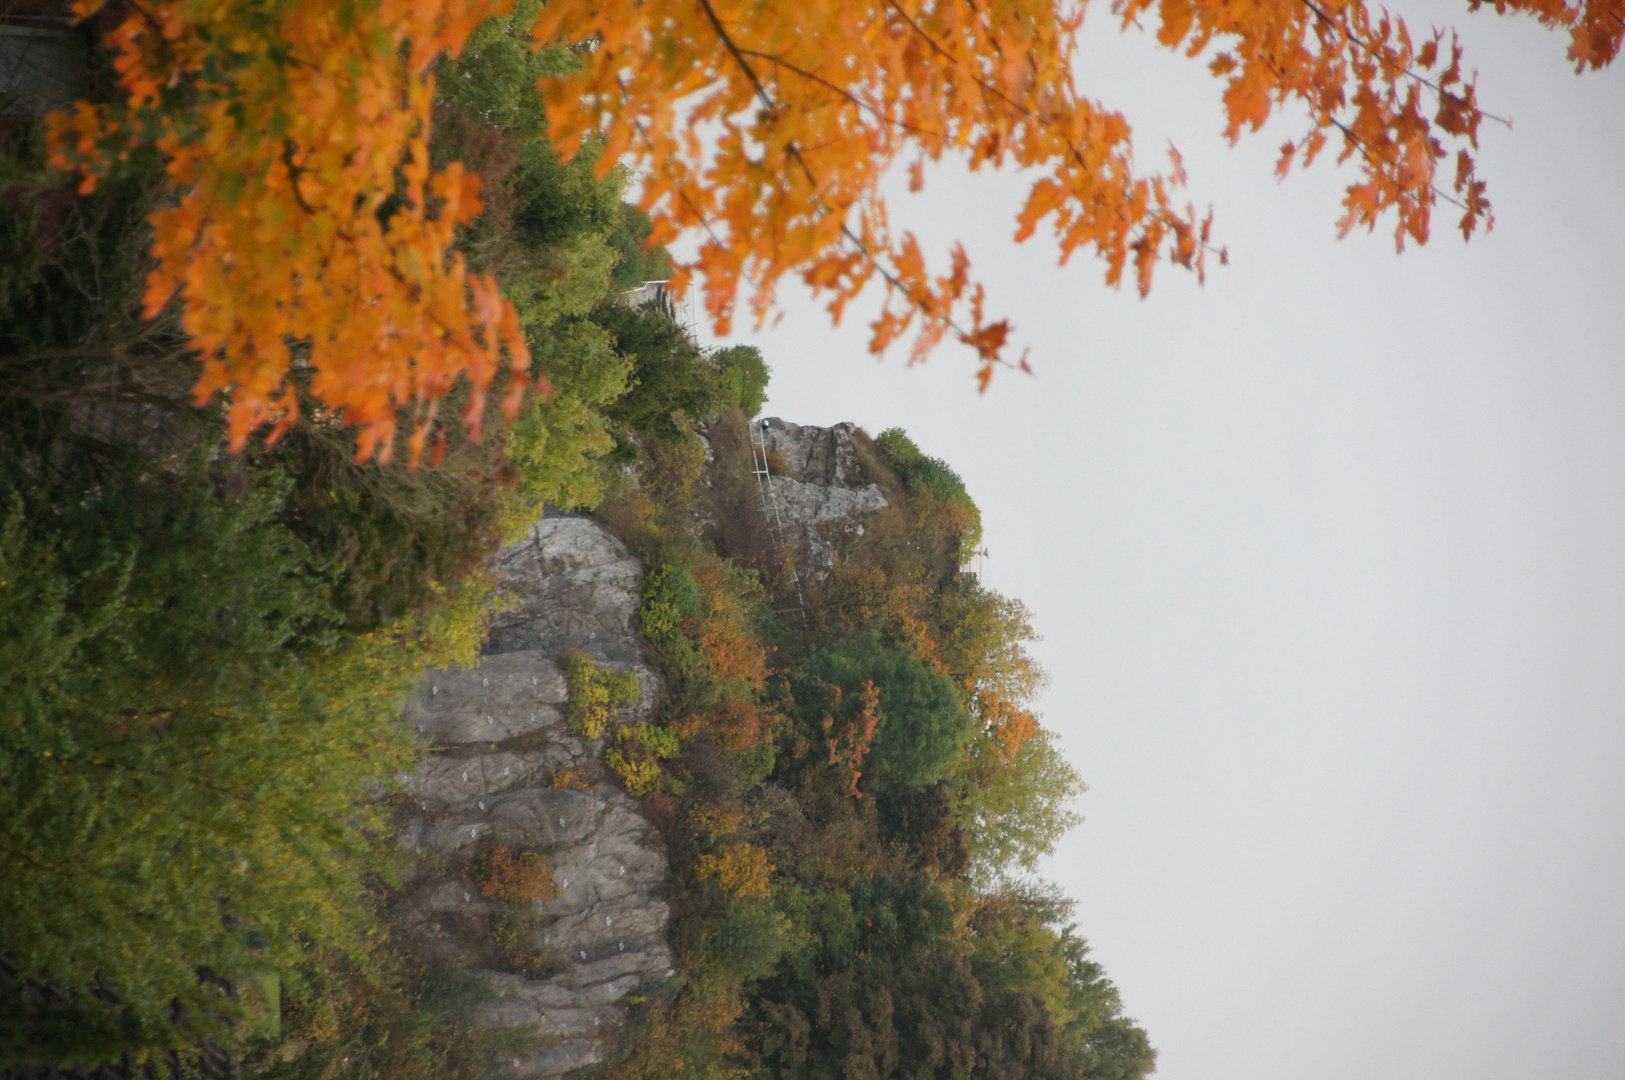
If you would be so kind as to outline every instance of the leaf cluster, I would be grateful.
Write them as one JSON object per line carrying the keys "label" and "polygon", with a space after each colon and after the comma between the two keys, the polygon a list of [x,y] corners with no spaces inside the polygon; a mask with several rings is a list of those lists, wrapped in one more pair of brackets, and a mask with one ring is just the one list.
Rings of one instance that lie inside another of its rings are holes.
{"label": "leaf cluster", "polygon": [[[503,410],[511,417],[521,402],[529,357],[516,311],[489,274],[471,273],[454,249],[457,227],[478,215],[480,180],[457,163],[433,171],[427,142],[435,86],[430,70],[441,53],[458,53],[474,27],[501,10],[502,4],[444,5],[384,0],[363,12],[305,0],[267,0],[226,6],[174,1],[125,13],[105,36],[119,74],[120,100],[100,107],[83,102],[48,119],[51,165],[79,174],[86,193],[133,147],[155,147],[164,156],[167,199],[151,211],[156,265],[147,275],[142,308],[148,317],[177,302],[180,324],[203,367],[192,393],[200,404],[224,395],[229,443],[234,451],[267,426],[272,440],[301,416],[301,397],[288,378],[298,366],[312,370],[308,393],[357,432],[359,458],[391,459],[404,415],[408,458],[416,464],[434,430],[438,403],[461,377],[471,393],[463,422],[477,439],[487,392],[500,371],[510,376]],[[101,5],[83,0],[74,9],[83,16]]]}
{"label": "leaf cluster", "polygon": [[960,551],[964,560],[980,546],[981,528],[980,512],[966,490],[962,479],[942,460],[924,454],[901,428],[890,428],[874,439],[875,445],[886,457],[888,462],[900,475],[913,495],[927,497],[942,507],[941,513],[959,519]]}
{"label": "leaf cluster", "polygon": [[611,672],[601,667],[579,650],[566,656],[561,664],[570,690],[565,713],[572,731],[589,741],[603,737],[614,710],[637,700],[639,685],[633,672]]}

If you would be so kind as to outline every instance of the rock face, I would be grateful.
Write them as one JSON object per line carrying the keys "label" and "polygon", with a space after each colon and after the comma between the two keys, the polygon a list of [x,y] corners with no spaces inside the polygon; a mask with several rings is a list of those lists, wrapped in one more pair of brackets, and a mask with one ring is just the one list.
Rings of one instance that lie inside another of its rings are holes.
{"label": "rock face", "polygon": [[[415,774],[403,778],[407,811],[400,842],[425,858],[414,860],[394,904],[425,956],[481,972],[498,993],[480,1020],[535,1033],[539,1046],[496,1075],[504,1080],[542,1080],[603,1061],[606,1041],[626,1022],[629,995],[653,996],[676,972],[665,934],[670,911],[661,897],[668,867],[657,832],[603,768],[604,740],[586,741],[569,731],[563,714],[569,691],[559,660],[577,649],[608,670],[635,673],[641,693],[617,719],[634,722],[652,717],[660,687],[633,630],[643,569],[611,533],[589,519],[566,515],[540,519],[524,540],[499,552],[490,566],[510,607],[495,620],[477,668],[427,673],[404,714],[431,750]],[[863,531],[862,516],[888,506],[878,486],[865,482],[853,443],[854,425],[799,426],[774,418],[752,425],[752,437],[779,474],[769,478],[775,521],[806,572],[820,577],[833,566],[840,541]],[[558,895],[529,907],[528,946],[546,962],[526,966],[535,976],[508,971],[493,942],[505,904],[485,897],[470,875],[470,862],[485,837],[544,852]]]}
{"label": "rock face", "polygon": [[808,573],[815,579],[824,576],[834,564],[837,547],[844,536],[864,531],[859,517],[889,505],[877,485],[864,482],[852,440],[856,425],[846,422],[827,428],[794,425],[776,417],[753,422],[752,438],[767,451],[770,462],[781,463],[791,475],[773,475],[769,480],[777,513],[785,529],[797,533]]}
{"label": "rock face", "polygon": [[[641,693],[622,719],[646,719],[653,711],[659,686],[632,630],[642,567],[618,540],[590,519],[561,515],[538,520],[526,539],[499,552],[491,568],[514,607],[495,620],[480,666],[464,671],[430,671],[405,714],[433,751],[404,787],[416,806],[401,833],[406,848],[423,854],[395,905],[427,956],[482,971],[499,995],[480,1019],[491,1025],[528,1027],[541,1045],[498,1075],[525,1079],[550,1077],[603,1060],[603,1041],[626,1021],[625,998],[641,984],[674,978],[673,957],[664,937],[669,911],[660,895],[668,866],[656,832],[633,801],[602,773],[604,739],[587,742],[568,731],[562,713],[569,691],[558,660],[577,648],[608,670],[635,672]],[[559,893],[534,905],[534,950],[548,959],[545,978],[495,970],[491,934],[498,907],[469,879],[469,859],[487,833],[512,846],[543,850]],[[551,786],[563,773],[571,785]]]}

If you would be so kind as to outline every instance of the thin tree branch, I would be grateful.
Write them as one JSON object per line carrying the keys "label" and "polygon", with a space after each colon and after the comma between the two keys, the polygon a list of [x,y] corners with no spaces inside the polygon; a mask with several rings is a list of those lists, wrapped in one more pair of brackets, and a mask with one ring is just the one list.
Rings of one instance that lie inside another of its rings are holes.
{"label": "thin tree branch", "polygon": [[[1367,164],[1380,173],[1380,163],[1375,159],[1369,146],[1353,132],[1351,128],[1328,112],[1320,112],[1323,122],[1338,129],[1343,134],[1349,145],[1357,149]],[[1465,212],[1469,211],[1468,207],[1430,181],[1428,187],[1437,198]],[[1279,79],[1285,74],[1271,61],[1266,58],[1266,62]],[[1302,1],[1313,7],[1309,0]]]}
{"label": "thin tree branch", "polygon": [[[1326,13],[1314,0],[1300,0],[1325,24],[1333,28],[1391,69],[1433,90],[1440,98],[1449,97],[1455,100],[1462,100],[1414,70],[1394,63],[1380,50]],[[1480,116],[1510,127],[1510,121],[1502,117],[1476,109]]]}
{"label": "thin tree branch", "polygon": [[867,102],[863,101],[844,89],[814,73],[801,68],[780,57],[747,49],[739,49],[741,54],[766,60],[827,88],[860,108],[868,111],[883,123],[889,124],[919,134],[940,138],[947,138],[945,133],[922,128],[888,117],[877,108]]}
{"label": "thin tree branch", "polygon": [[768,94],[760,80],[726,30],[709,0],[698,0],[701,6],[722,42],[748,77],[755,88],[756,93],[764,108],[771,115],[777,115],[778,107]]}
{"label": "thin tree branch", "polygon": [[[770,116],[776,116],[780,107],[772,99],[717,15],[709,0],[699,0],[719,38],[751,81],[759,99]],[[859,252],[890,286],[900,291],[917,310],[923,310],[903,283],[883,265],[843,220],[841,227],[842,232],[856,247]],[[786,146],[786,151],[801,167],[816,192],[818,185],[817,177],[795,143],[791,141]],[[951,331],[962,341],[969,342],[970,336],[951,319],[944,319]],[[821,197],[817,197],[820,205],[828,213],[835,213]],[[694,207],[679,187],[678,195],[694,211]],[[707,231],[716,240],[715,234],[706,225]]]}

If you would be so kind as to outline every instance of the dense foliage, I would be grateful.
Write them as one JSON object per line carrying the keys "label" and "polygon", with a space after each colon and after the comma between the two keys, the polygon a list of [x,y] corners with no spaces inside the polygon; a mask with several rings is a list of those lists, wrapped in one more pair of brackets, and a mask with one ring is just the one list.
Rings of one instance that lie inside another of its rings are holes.
{"label": "dense foliage", "polygon": [[[658,717],[631,725],[616,718],[636,686],[579,656],[566,662],[573,726],[609,736],[603,774],[561,769],[552,785],[621,784],[663,830],[672,858],[672,932],[684,971],[674,991],[643,1000],[610,1069],[620,1075],[1142,1077],[1155,1057],[1052,897],[1026,876],[1067,826],[1080,782],[1026,706],[1044,678],[1023,647],[1033,634],[1027,610],[958,573],[979,535],[980,516],[957,474],[897,431],[857,442],[863,469],[889,499],[821,579],[798,581],[760,514],[744,431],[765,400],[769,369],[756,349],[699,350],[662,303],[632,308],[622,293],[668,271],[645,217],[623,201],[626,174],[554,152],[536,82],[576,63],[565,50],[530,47],[530,3],[463,33],[463,55],[436,61],[432,136],[418,147],[433,172],[462,160],[478,171],[478,212],[456,214],[445,249],[500,292],[548,382],[509,418],[483,401],[478,376],[451,380],[442,399],[478,416],[481,440],[450,424],[411,470],[422,401],[398,401],[391,434],[350,426],[322,405],[310,341],[287,340],[291,398],[278,439],[248,438],[227,406],[194,407],[196,308],[151,302],[149,252],[174,162],[142,140],[85,191],[47,168],[43,129],[22,122],[0,132],[0,713],[0,1026],[0,1065],[98,1062],[214,1046],[269,1077],[476,1077],[511,1040],[468,1023],[484,992],[477,979],[415,959],[383,903],[396,869],[387,813],[394,779],[422,752],[395,714],[403,690],[423,666],[474,663],[490,610],[484,560],[541,506],[595,507],[648,565],[638,625],[664,677]],[[475,850],[468,875],[495,907],[492,960],[520,973],[546,969],[535,904],[555,891],[544,851],[489,841]],[[167,86],[148,121],[195,101]],[[397,219],[404,211],[386,196],[376,207],[383,238]]]}
{"label": "dense foliage", "polygon": [[796,556],[776,544],[756,501],[744,414],[729,410],[702,426],[715,461],[696,482],[691,451],[650,443],[634,484],[618,484],[602,512],[649,566],[640,621],[664,680],[663,718],[674,738],[627,784],[662,828],[673,856],[675,928],[687,982],[673,1002],[651,1003],[611,1073],[620,1077],[1144,1077],[1155,1052],[1066,920],[1067,906],[1027,874],[1075,818],[1068,804],[1082,787],[1024,703],[1044,682],[1023,645],[1034,637],[1026,610],[958,572],[966,529],[979,520],[961,481],[899,431],[856,443],[866,480],[880,484],[890,503],[843,543],[828,576],[790,575]]}
{"label": "dense foliage", "polygon": [[[911,191],[925,185],[927,163],[957,158],[971,169],[1014,167],[1032,179],[1015,224],[1017,241],[1049,230],[1063,262],[1085,250],[1101,258],[1110,285],[1133,279],[1143,296],[1163,260],[1204,273],[1213,220],[1179,192],[1187,181],[1176,149],[1164,175],[1142,173],[1126,118],[1076,89],[1077,39],[1088,0],[553,0],[540,12],[539,36],[580,44],[583,62],[548,87],[554,134],[569,151],[599,137],[646,172],[642,198],[662,239],[688,232],[697,242],[696,257],[683,269],[700,279],[717,332],[724,334],[742,297],[760,321],[770,311],[778,284],[789,275],[827,296],[834,320],[870,285],[885,285],[885,305],[872,324],[871,350],[879,352],[913,327],[916,360],[947,335],[975,349],[984,388],[999,364],[1026,367],[1009,353],[1010,324],[989,317],[962,246],[933,268],[914,234],[894,228],[886,181],[906,166]],[[1481,111],[1476,78],[1453,34],[1414,32],[1399,15],[1361,0],[1114,0],[1110,15],[1203,63],[1220,82],[1224,133],[1232,141],[1263,126],[1278,109],[1304,123],[1282,147],[1278,175],[1314,160],[1330,143],[1356,170],[1344,193],[1340,232],[1393,222],[1396,245],[1427,242],[1435,209],[1452,206],[1463,237],[1492,224],[1486,184],[1475,172]],[[1569,57],[1580,71],[1609,65],[1625,40],[1625,0],[1497,0],[1498,13],[1522,12],[1569,31]]]}
{"label": "dense foliage", "polygon": [[387,722],[412,652],[383,634],[334,639],[337,622],[306,548],[273,520],[283,492],[259,477],[238,497],[224,501],[190,472],[142,476],[126,465],[88,483],[52,485],[48,500],[9,490],[12,506],[0,536],[0,576],[7,594],[0,618],[0,715],[7,750],[3,770],[7,935],[27,965],[71,986],[104,979],[119,989],[124,1009],[94,1022],[133,1027],[140,1042],[163,1040],[171,999],[205,1022],[221,986],[192,973],[299,968],[304,937],[336,942],[354,953],[365,938],[367,913],[339,902],[371,867],[366,832],[377,825],[359,806],[365,778],[406,762],[406,748]]}
{"label": "dense foliage", "polygon": [[961,479],[944,461],[924,454],[900,427],[882,432],[875,440],[876,446],[885,453],[890,463],[902,477],[914,497],[927,496],[942,507],[942,512],[955,516],[962,554],[970,554],[979,547],[981,536],[980,513],[968,494]]}

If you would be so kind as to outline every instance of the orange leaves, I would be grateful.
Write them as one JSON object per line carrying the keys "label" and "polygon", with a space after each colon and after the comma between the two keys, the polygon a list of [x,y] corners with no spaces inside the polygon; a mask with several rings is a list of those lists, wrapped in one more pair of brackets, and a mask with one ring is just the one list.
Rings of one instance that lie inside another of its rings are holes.
{"label": "orange leaves", "polygon": [[[871,348],[878,352],[913,331],[915,359],[949,335],[976,348],[985,381],[1006,342],[1008,324],[984,321],[962,252],[947,275],[933,275],[913,236],[893,234],[879,186],[900,153],[909,153],[912,186],[922,185],[924,163],[953,154],[972,164],[1034,169],[1039,178],[1019,222],[1023,239],[1050,220],[1064,260],[1081,247],[1095,247],[1117,279],[1134,244],[1150,232],[1163,237],[1178,214],[1133,171],[1125,122],[1076,96],[1071,73],[1082,4],[1052,0],[869,0],[852,4],[833,0],[552,0],[535,30],[545,40],[596,41],[577,72],[544,85],[559,146],[573,148],[598,129],[645,167],[642,200],[661,228],[702,228],[702,242],[690,269],[703,281],[707,311],[720,332],[726,332],[747,281],[751,310],[763,318],[783,277],[793,273],[826,297],[834,318],[876,277],[886,288],[886,304],[872,325]],[[695,136],[716,131],[714,143]]]}
{"label": "orange leaves", "polygon": [[1224,134],[1233,143],[1238,140],[1243,126],[1249,126],[1255,131],[1262,127],[1270,114],[1272,103],[1272,93],[1276,84],[1269,67],[1261,63],[1243,65],[1241,74],[1232,78],[1223,95],[1228,121]]}
{"label": "orange leaves", "polygon": [[[1071,76],[1084,4],[1072,0],[552,0],[536,29],[543,39],[596,40],[578,71],[546,87],[561,146],[572,147],[599,129],[647,168],[642,200],[662,231],[704,229],[692,270],[703,282],[707,311],[721,333],[729,327],[743,282],[754,286],[748,303],[760,321],[785,275],[795,274],[827,299],[834,319],[877,277],[886,287],[885,305],[872,324],[870,348],[878,353],[912,330],[914,360],[948,336],[976,349],[984,389],[1008,342],[1008,325],[983,320],[980,288],[970,284],[960,253],[947,276],[932,276],[913,236],[892,233],[880,182],[901,153],[909,158],[909,188],[922,186],[924,162],[956,154],[970,165],[1032,169],[1036,178],[1015,225],[1018,242],[1050,225],[1063,263],[1081,248],[1094,250],[1114,287],[1131,275],[1143,296],[1162,257],[1203,274],[1210,224],[1173,201],[1185,175],[1176,155],[1168,182],[1135,174],[1125,120],[1076,93]],[[1345,196],[1342,232],[1394,215],[1396,242],[1427,239],[1432,209],[1441,198],[1459,205],[1464,235],[1492,221],[1482,185],[1460,157],[1454,196],[1435,181],[1448,137],[1474,145],[1481,114],[1454,40],[1446,51],[1441,34],[1415,43],[1404,23],[1357,0],[1114,0],[1125,25],[1154,12],[1158,40],[1193,57],[1220,43],[1208,67],[1222,81],[1228,138],[1263,126],[1277,106],[1295,98],[1310,111],[1309,132],[1283,147],[1277,172],[1314,159],[1332,136],[1362,172]],[[1572,58],[1599,67],[1618,53],[1625,0],[1497,0],[1500,10],[1526,10],[1573,31]],[[721,132],[710,145],[698,132]]]}
{"label": "orange leaves", "polygon": [[[1244,128],[1259,129],[1276,105],[1295,98],[1308,107],[1311,125],[1303,140],[1283,145],[1275,173],[1283,178],[1297,159],[1309,165],[1332,135],[1343,138],[1342,160],[1354,160],[1363,175],[1346,190],[1339,235],[1361,226],[1371,230],[1390,211],[1396,216],[1395,243],[1427,240],[1432,209],[1441,198],[1463,209],[1463,235],[1493,222],[1482,185],[1457,189],[1472,196],[1457,199],[1436,185],[1437,168],[1448,153],[1442,137],[1462,139],[1474,150],[1481,113],[1473,81],[1462,79],[1460,46],[1452,39],[1446,51],[1439,31],[1417,46],[1403,20],[1371,11],[1361,0],[1250,0],[1224,3],[1184,0],[1117,0],[1114,8],[1127,23],[1154,9],[1160,22],[1159,41],[1170,47],[1185,46],[1191,55],[1209,41],[1219,41],[1224,49],[1208,65],[1215,76],[1225,80],[1226,136],[1234,142]],[[1563,21],[1561,0],[1502,3],[1501,10],[1555,3],[1552,19]]]}
{"label": "orange leaves", "polygon": [[[358,430],[359,457],[393,455],[399,414],[410,412],[407,447],[415,462],[434,423],[436,401],[463,375],[474,389],[465,421],[477,438],[486,389],[504,364],[520,376],[530,363],[516,313],[489,278],[468,274],[451,249],[455,226],[479,214],[479,179],[456,166],[430,176],[426,141],[432,90],[428,67],[441,53],[457,51],[476,24],[508,7],[506,0],[376,0],[348,18],[323,0],[273,0],[265,4],[223,5],[196,0],[171,0],[134,9],[109,36],[126,101],[119,110],[79,110],[51,117],[51,163],[78,169],[89,186],[130,139],[153,139],[166,154],[173,199],[153,214],[155,258],[144,299],[149,316],[179,296],[182,324],[199,353],[204,370],[193,392],[200,405],[221,394],[227,399],[230,446],[238,450],[256,430],[275,436],[298,417],[298,398],[288,380],[296,361],[310,368],[309,394]],[[505,408],[516,410],[523,383],[516,378]],[[81,0],[77,13],[87,15],[97,5]]]}
{"label": "orange leaves", "polygon": [[863,762],[870,751],[879,723],[879,693],[873,682],[866,681],[854,708],[840,709],[841,689],[832,687],[834,711],[825,714],[822,721],[829,753],[828,764],[834,767],[843,779],[842,787],[845,792],[860,800],[863,796],[859,788]]}
{"label": "orange leaves", "polygon": [[[1598,70],[1609,65],[1619,54],[1625,34],[1625,0],[1580,0],[1576,3],[1565,0],[1491,0],[1498,13],[1519,12],[1531,14],[1547,27],[1564,27],[1570,30],[1569,59],[1574,61],[1577,74],[1588,68]],[[1476,11],[1483,5],[1484,0],[1469,0],[1470,10]]]}
{"label": "orange leaves", "polygon": [[1059,211],[1068,197],[1066,189],[1056,181],[1046,178],[1035,182],[1029,193],[1025,204],[1018,217],[1018,228],[1014,238],[1018,242],[1023,242],[1033,235],[1040,220]]}
{"label": "orange leaves", "polygon": [[[835,320],[877,278],[886,294],[869,343],[878,352],[912,331],[915,361],[947,336],[974,348],[984,389],[1009,342],[1009,324],[986,318],[963,251],[954,250],[949,274],[933,274],[913,235],[893,232],[881,183],[902,154],[917,190],[926,164],[954,155],[970,165],[1030,170],[1035,179],[1015,224],[1018,241],[1049,227],[1062,262],[1091,249],[1114,287],[1130,275],[1143,295],[1162,257],[1202,274],[1210,225],[1174,203],[1185,174],[1176,154],[1167,179],[1136,173],[1126,120],[1076,92],[1072,76],[1085,0],[550,0],[534,28],[539,40],[577,43],[578,69],[545,85],[553,140],[566,155],[601,135],[600,172],[627,156],[643,167],[641,204],[653,215],[656,243],[699,230],[698,254],[677,276],[698,278],[716,331],[727,334],[743,288],[759,321],[790,274],[824,297]],[[144,300],[150,313],[175,300],[203,364],[197,399],[227,398],[232,447],[266,428],[272,437],[298,415],[289,372],[308,364],[310,396],[359,432],[360,456],[392,454],[403,413],[414,460],[434,426],[436,402],[459,377],[474,387],[465,421],[476,434],[487,388],[505,366],[517,377],[530,364],[516,314],[490,280],[469,274],[450,250],[455,227],[478,213],[477,179],[453,169],[429,175],[430,65],[512,0],[243,0],[156,0],[132,6],[107,36],[124,99],[118,108],[81,106],[50,118],[52,165],[79,170],[86,191],[135,140],[154,142],[168,156],[172,200],[153,216],[156,264]],[[1342,233],[1394,216],[1396,244],[1425,240],[1438,201],[1456,204],[1464,237],[1494,222],[1472,159],[1482,112],[1456,42],[1436,33],[1417,44],[1404,22],[1360,0],[1113,0],[1125,26],[1154,16],[1158,41],[1194,57],[1218,46],[1207,67],[1224,82],[1225,132],[1233,141],[1291,99],[1308,109],[1309,131],[1281,149],[1279,175],[1336,139],[1361,173],[1345,193]],[[1625,0],[1494,0],[1499,12],[1525,12],[1568,33],[1577,70],[1611,64],[1625,35]],[[1454,153],[1457,176],[1443,191],[1438,169]],[[516,377],[504,407],[516,409],[524,383]],[[84,17],[99,0],[77,0]]]}
{"label": "orange leaves", "polygon": [[1474,178],[1474,160],[1464,150],[1458,153],[1456,177],[1452,186],[1462,201],[1463,215],[1459,225],[1465,239],[1469,238],[1477,219],[1488,215],[1489,205],[1484,196],[1486,184]]}
{"label": "orange leaves", "polygon": [[1001,760],[1005,765],[1014,762],[1023,745],[1038,733],[1041,725],[1033,713],[1004,698],[996,692],[978,692],[973,699],[973,706],[998,752]]}
{"label": "orange leaves", "polygon": [[765,732],[772,730],[780,718],[776,714],[748,699],[734,697],[723,700],[704,712],[680,718],[674,724],[680,735],[688,739],[702,732],[711,734],[725,749],[737,752],[749,750],[760,742]]}
{"label": "orange leaves", "polygon": [[1172,168],[1171,181],[1178,186],[1187,185],[1188,177],[1184,168],[1182,156],[1174,145],[1170,142],[1169,153]]}
{"label": "orange leaves", "polygon": [[470,870],[482,893],[488,897],[519,903],[545,900],[557,895],[558,889],[552,878],[545,860],[536,852],[511,848],[500,841],[493,832],[480,838]]}
{"label": "orange leaves", "polygon": [[1277,179],[1285,179],[1293,162],[1297,149],[1296,145],[1290,140],[1282,145],[1275,172]]}
{"label": "orange leaves", "polygon": [[732,683],[755,690],[761,686],[767,677],[766,652],[738,611],[730,604],[713,601],[707,614],[699,622],[697,643],[715,681],[722,683]]}
{"label": "orange leaves", "polygon": [[1622,39],[1625,35],[1625,0],[1588,0],[1583,12],[1576,17],[1571,28],[1571,45],[1567,56],[1575,62],[1577,74],[1589,67],[1597,71],[1610,64],[1620,51]]}

